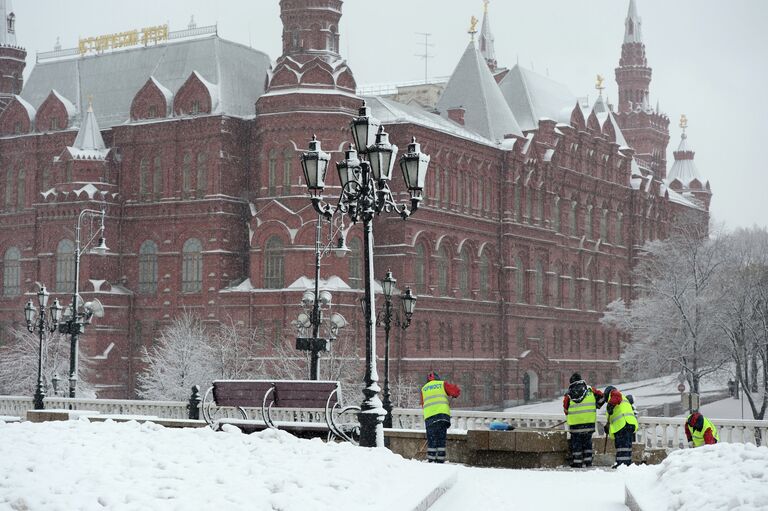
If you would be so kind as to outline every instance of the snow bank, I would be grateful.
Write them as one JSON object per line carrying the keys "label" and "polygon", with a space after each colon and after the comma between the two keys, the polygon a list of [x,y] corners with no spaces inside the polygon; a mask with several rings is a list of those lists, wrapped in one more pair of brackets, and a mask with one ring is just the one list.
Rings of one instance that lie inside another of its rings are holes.
{"label": "snow bank", "polygon": [[752,444],[738,444],[720,443],[715,445],[674,451],[658,466],[645,471],[628,469],[627,489],[643,511],[681,511],[685,510],[700,511],[743,511],[768,510],[768,447],[757,447]]}
{"label": "snow bank", "polygon": [[304,511],[311,510],[354,509],[376,510],[413,509],[435,488],[456,476],[456,466],[438,466],[407,460],[384,449],[365,449],[346,444],[326,444],[319,440],[302,440],[280,431],[271,430],[246,436],[234,428],[216,433],[207,428],[171,429],[151,423],[92,422],[81,420],[41,423],[0,424],[0,509],[60,511],[85,510],[139,510],[200,509]]}

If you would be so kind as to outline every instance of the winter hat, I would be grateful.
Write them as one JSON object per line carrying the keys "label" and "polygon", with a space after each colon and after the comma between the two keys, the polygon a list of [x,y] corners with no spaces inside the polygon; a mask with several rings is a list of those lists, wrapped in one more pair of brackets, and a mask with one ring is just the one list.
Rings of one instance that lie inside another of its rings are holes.
{"label": "winter hat", "polygon": [[431,371],[428,376],[428,381],[439,380],[441,379],[436,371]]}
{"label": "winter hat", "polygon": [[571,376],[569,382],[570,383],[574,383],[574,382],[582,380],[582,379],[581,375],[577,372],[574,372]]}
{"label": "winter hat", "polygon": [[610,385],[605,388],[604,393],[605,399],[608,400],[612,391],[616,389],[614,386],[613,386]]}

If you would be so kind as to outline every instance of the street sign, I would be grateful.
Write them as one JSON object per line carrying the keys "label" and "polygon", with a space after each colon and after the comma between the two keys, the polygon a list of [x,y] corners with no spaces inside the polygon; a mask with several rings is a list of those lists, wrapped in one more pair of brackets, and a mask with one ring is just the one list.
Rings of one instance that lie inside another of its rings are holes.
{"label": "street sign", "polygon": [[678,391],[681,393],[685,391],[685,387],[684,383],[680,383],[677,387]]}

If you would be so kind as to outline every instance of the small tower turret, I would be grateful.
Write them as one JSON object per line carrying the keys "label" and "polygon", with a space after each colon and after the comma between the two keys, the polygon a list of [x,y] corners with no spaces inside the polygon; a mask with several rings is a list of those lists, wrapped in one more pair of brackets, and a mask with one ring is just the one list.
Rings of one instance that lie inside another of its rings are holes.
{"label": "small tower turret", "polygon": [[17,45],[16,32],[16,20],[10,0],[0,0],[0,22],[2,26],[0,30],[0,112],[4,111],[10,102],[14,95],[20,94],[23,86],[23,73],[26,63],[26,50]]}

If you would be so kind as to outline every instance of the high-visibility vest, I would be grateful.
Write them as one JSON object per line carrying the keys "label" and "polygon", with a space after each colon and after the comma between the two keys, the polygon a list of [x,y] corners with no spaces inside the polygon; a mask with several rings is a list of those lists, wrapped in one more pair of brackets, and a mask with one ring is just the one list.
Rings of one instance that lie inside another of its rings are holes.
{"label": "high-visibility vest", "polygon": [[636,431],[638,428],[638,422],[633,409],[632,404],[623,395],[621,403],[613,408],[613,412],[608,415],[609,425],[609,433],[610,437],[614,437],[615,433],[622,429],[627,424],[633,424]]}
{"label": "high-visibility vest", "polygon": [[588,389],[587,393],[581,402],[575,402],[572,398],[569,402],[567,418],[567,422],[571,431],[582,431],[587,432],[594,431],[594,425],[597,419],[596,399],[591,389]]}
{"label": "high-visibility vest", "polygon": [[691,428],[692,440],[695,448],[704,445],[705,445],[704,434],[708,428],[712,430],[712,435],[719,444],[719,435],[715,426],[705,417],[703,421],[703,426],[700,432]]}
{"label": "high-visibility vest", "polygon": [[421,389],[422,395],[424,420],[439,414],[445,414],[450,415],[450,408],[448,398],[444,388],[444,381],[437,380],[433,380],[426,383]]}

